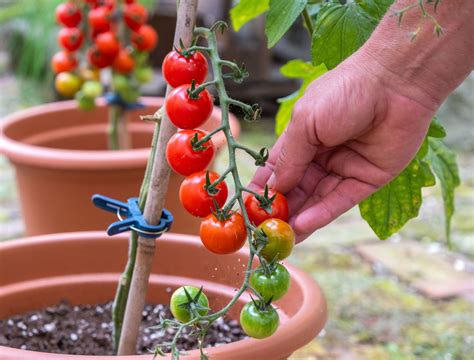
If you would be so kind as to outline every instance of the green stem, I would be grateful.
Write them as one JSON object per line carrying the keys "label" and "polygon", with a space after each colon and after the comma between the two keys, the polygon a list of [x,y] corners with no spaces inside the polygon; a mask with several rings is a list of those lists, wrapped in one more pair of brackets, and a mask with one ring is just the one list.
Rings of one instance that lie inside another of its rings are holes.
{"label": "green stem", "polygon": [[305,7],[302,13],[303,19],[309,34],[310,38],[311,38],[314,31],[314,27],[313,22],[309,13],[307,7]]}
{"label": "green stem", "polygon": [[[129,251],[127,264],[118,284],[116,295],[113,306],[113,323],[114,327],[113,331],[114,347],[117,350],[120,339],[124,315],[131,283],[132,276],[135,265],[136,259],[138,235],[135,231],[132,231],[130,236],[129,245]],[[143,211],[145,204],[152,172],[154,155],[155,156],[160,127],[160,123],[157,121],[154,131],[149,158],[145,172],[144,179],[141,186],[138,203],[142,211]]]}

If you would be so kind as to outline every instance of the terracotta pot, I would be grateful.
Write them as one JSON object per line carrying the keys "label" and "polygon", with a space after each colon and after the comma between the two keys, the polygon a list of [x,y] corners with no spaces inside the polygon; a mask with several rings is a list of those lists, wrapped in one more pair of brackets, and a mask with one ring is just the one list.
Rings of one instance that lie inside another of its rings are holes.
{"label": "terracotta pot", "polygon": [[[139,115],[152,114],[163,104],[163,98],[142,98],[145,108],[130,112],[128,117],[133,146],[134,150],[112,151],[107,150],[107,107],[103,103],[90,112],[83,112],[77,108],[75,101],[56,102],[32,108],[10,115],[0,125],[0,152],[4,153],[15,167],[22,212],[25,223],[27,235],[33,235],[71,231],[94,230],[104,230],[114,220],[112,215],[94,208],[90,199],[95,192],[122,200],[138,195],[148,157],[154,124],[139,121]],[[178,193],[182,177],[173,173],[170,182],[166,206],[175,216],[174,231],[182,233],[197,234],[200,221],[186,213],[178,201]],[[203,128],[213,130],[220,122],[220,109],[216,107],[210,119]],[[230,116],[234,136],[238,136],[240,128],[236,117]],[[214,139],[218,147],[225,144],[225,137],[220,133]]]}
{"label": "terracotta pot", "polygon": [[[0,318],[53,305],[64,299],[74,304],[92,304],[112,300],[117,282],[126,260],[128,240],[124,234],[110,239],[102,232],[83,232],[39,236],[0,244]],[[217,256],[207,251],[196,236],[166,234],[157,241],[156,255],[151,276],[147,301],[154,303],[168,303],[172,291],[185,284],[203,286],[213,309],[221,308],[233,295],[242,282],[244,265],[249,257],[246,248],[235,254]],[[285,264],[292,275],[289,293],[276,303],[282,324],[272,337],[262,340],[248,339],[208,349],[211,359],[241,360],[246,359],[285,359],[295,350],[309,342],[320,332],[326,321],[326,305],[322,292],[313,279],[295,267]],[[45,354],[0,346],[0,360],[26,360],[37,359],[52,360],[65,359],[64,355]],[[237,318],[242,306],[249,298],[245,297],[230,311],[230,317]],[[66,359],[85,359],[96,360],[117,358],[104,356],[71,356]],[[120,357],[120,359],[152,359],[147,355]],[[199,359],[198,351],[191,351],[185,359]]]}

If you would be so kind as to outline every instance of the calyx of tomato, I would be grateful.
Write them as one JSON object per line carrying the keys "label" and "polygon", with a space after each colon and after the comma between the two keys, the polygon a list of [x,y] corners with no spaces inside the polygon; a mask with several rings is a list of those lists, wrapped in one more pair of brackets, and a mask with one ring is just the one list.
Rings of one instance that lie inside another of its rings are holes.
{"label": "calyx of tomato", "polygon": [[179,307],[183,308],[187,310],[191,313],[191,318],[196,317],[200,316],[199,315],[198,311],[201,310],[210,310],[209,308],[202,305],[198,301],[203,291],[203,287],[201,285],[201,287],[194,297],[187,291],[186,287],[183,287],[186,296],[188,301],[179,305]]}
{"label": "calyx of tomato", "polygon": [[264,231],[261,229],[259,229],[258,228],[254,230],[253,239],[253,244],[256,250],[256,253],[259,254],[262,249],[266,246],[268,242],[268,238]]}
{"label": "calyx of tomato", "polygon": [[198,152],[206,150],[208,147],[209,146],[205,146],[202,142],[199,141],[198,137],[198,133],[196,132],[190,142],[194,151]]}
{"label": "calyx of tomato", "polygon": [[174,45],[174,50],[180,55],[188,59],[193,55],[195,51],[191,49],[191,48],[195,46],[197,42],[197,39],[193,39],[193,40],[191,43],[189,48],[186,48],[186,47],[183,42],[182,39],[179,39],[179,49],[175,46]]}
{"label": "calyx of tomato", "polygon": [[205,86],[196,86],[195,82],[196,81],[192,80],[190,88],[187,89],[187,92],[189,99],[195,100],[199,99],[199,95],[201,92],[205,90]]}
{"label": "calyx of tomato", "polygon": [[[259,202],[259,207],[265,210],[268,214],[272,215],[272,204],[275,199],[277,194],[273,194],[273,196],[269,197],[269,190],[268,185],[265,185],[264,191],[264,195],[256,196],[256,198]],[[263,149],[261,150],[265,150],[267,149]]]}
{"label": "calyx of tomato", "polygon": [[221,182],[211,183],[210,179],[209,172],[210,171],[206,171],[206,182],[204,186],[204,188],[207,192],[209,195],[214,196],[218,194],[220,190],[216,186]]}
{"label": "calyx of tomato", "polygon": [[250,296],[252,301],[255,307],[261,312],[266,312],[270,310],[274,310],[273,306],[271,305],[272,301],[272,297],[267,301],[266,302],[260,299],[255,300],[251,294]]}
{"label": "calyx of tomato", "polygon": [[219,208],[219,206],[216,200],[214,199],[213,198],[214,206],[216,210],[211,213],[220,221],[225,221],[231,218],[235,213],[236,212],[226,207],[222,208]]}
{"label": "calyx of tomato", "polygon": [[274,273],[278,264],[278,260],[276,256],[272,261],[269,262],[262,257],[260,259],[260,264],[261,266],[257,270],[261,268],[265,274],[265,275],[269,276]]}

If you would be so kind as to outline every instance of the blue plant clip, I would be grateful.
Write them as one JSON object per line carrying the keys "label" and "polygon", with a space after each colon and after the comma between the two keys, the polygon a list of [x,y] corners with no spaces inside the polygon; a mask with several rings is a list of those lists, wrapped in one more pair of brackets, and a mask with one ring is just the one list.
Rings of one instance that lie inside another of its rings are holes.
{"label": "blue plant clip", "polygon": [[116,105],[121,107],[125,109],[126,110],[132,110],[142,108],[144,107],[144,104],[140,103],[141,102],[129,103],[125,101],[124,101],[122,97],[117,93],[111,92],[109,92],[104,95],[104,97],[106,101],[109,105]]}
{"label": "blue plant clip", "polygon": [[128,199],[127,203],[116,200],[99,194],[92,195],[92,201],[97,207],[109,212],[117,214],[119,221],[114,222],[107,228],[107,232],[110,236],[131,230],[136,231],[140,236],[150,238],[158,238],[165,232],[169,230],[174,219],[172,215],[167,209],[163,209],[159,225],[149,225],[144,218],[138,203],[138,198],[134,197]]}

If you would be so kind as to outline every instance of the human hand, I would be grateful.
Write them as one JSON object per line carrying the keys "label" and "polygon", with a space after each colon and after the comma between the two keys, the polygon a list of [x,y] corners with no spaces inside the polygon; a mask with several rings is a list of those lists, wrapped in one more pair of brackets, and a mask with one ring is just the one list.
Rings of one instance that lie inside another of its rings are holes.
{"label": "human hand", "polygon": [[295,106],[290,124],[272,149],[266,166],[258,170],[251,184],[252,189],[261,189],[266,184],[285,194],[289,202],[290,222],[297,236],[297,241],[301,241],[317,229],[322,227],[363,200],[398,175],[414,157],[426,134],[431,119],[439,104],[429,101],[421,89],[416,89],[410,84],[390,81],[394,74],[367,59],[362,60],[353,56],[336,68],[313,82]]}

